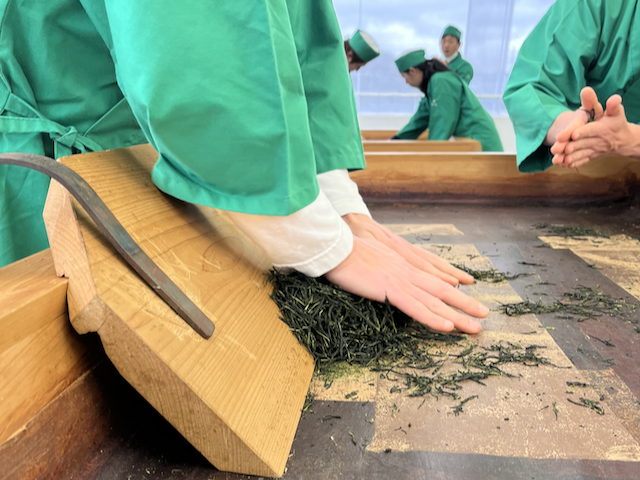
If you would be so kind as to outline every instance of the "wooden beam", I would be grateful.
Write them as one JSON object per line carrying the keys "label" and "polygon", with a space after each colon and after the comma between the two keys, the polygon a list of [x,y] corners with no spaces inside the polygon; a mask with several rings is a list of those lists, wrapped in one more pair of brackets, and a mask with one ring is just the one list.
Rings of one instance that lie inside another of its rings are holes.
{"label": "wooden beam", "polygon": [[462,139],[454,141],[434,141],[412,140],[363,140],[363,148],[366,153],[371,152],[478,152],[482,151],[482,147],[479,141],[471,139]]}
{"label": "wooden beam", "polygon": [[[388,140],[392,138],[399,130],[362,130],[361,133],[362,138],[368,140]],[[428,137],[428,131],[424,131],[419,137],[420,140],[426,140]]]}
{"label": "wooden beam", "polygon": [[71,322],[78,333],[97,331],[110,360],[128,382],[218,469],[259,476],[281,476],[284,470],[314,367],[313,359],[279,318],[279,310],[269,296],[271,289],[263,274],[270,265],[263,253],[239,232],[224,212],[185,203],[162,194],[151,182],[151,172],[158,155],[149,145],[128,148],[63,158],[62,162],[80,174],[95,190],[137,243],[214,322],[217,330],[209,341],[199,336],[142,281],[106,241],[83,210],[77,207],[60,185],[52,181],[44,215],[57,272],[69,277],[69,309]]}
{"label": "wooden beam", "polygon": [[23,428],[0,446],[0,462],[3,480],[58,480],[76,478],[95,478],[86,474],[91,471],[97,456],[108,450],[106,446],[117,428],[114,424],[118,411],[132,406],[132,395],[112,367],[106,360],[79,378],[48,404]]}
{"label": "wooden beam", "polygon": [[640,186],[640,160],[614,156],[604,157],[573,170],[555,166],[544,172],[529,174],[520,173],[517,169],[515,155],[503,153],[417,153],[413,152],[399,153],[371,152],[365,154],[367,165],[366,170],[350,173],[352,178],[358,185],[361,193],[366,200],[423,202],[438,201],[469,201],[473,200],[502,201],[506,200],[558,202],[611,200],[625,198],[635,194]]}
{"label": "wooden beam", "polygon": [[42,409],[95,363],[95,357],[88,352],[86,344],[73,330],[68,321],[66,302],[67,280],[56,276],[50,250],[46,250],[0,269],[0,371],[0,444],[14,435]]}

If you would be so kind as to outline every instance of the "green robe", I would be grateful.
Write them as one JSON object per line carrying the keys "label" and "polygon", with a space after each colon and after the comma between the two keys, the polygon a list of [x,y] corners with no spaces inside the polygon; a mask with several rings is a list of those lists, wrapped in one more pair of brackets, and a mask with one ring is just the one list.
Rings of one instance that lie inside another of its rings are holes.
{"label": "green robe", "polygon": [[[149,142],[160,154],[152,179],[161,190],[180,199],[225,210],[264,215],[288,215],[313,202],[319,193],[316,174],[332,170],[364,168],[364,162],[353,93],[337,19],[331,1],[271,0],[267,2],[205,2],[193,0],[160,3],[150,0],[0,0],[0,108],[0,151],[45,154],[53,157]],[[17,167],[0,166],[0,266],[47,247],[41,214],[48,181],[46,176]]]}
{"label": "green robe", "polygon": [[464,60],[458,51],[458,55],[448,64],[448,68],[455,72],[464,80],[467,85],[469,85],[473,77],[474,73],[473,67],[468,61]]}
{"label": "green robe", "polygon": [[417,111],[406,126],[396,134],[396,138],[403,139],[417,139],[421,133],[428,128],[429,132],[428,140],[448,140],[451,136],[471,138],[481,142],[483,151],[502,152],[503,148],[500,138],[492,118],[459,75],[453,72],[440,72],[433,74],[428,83],[426,95],[421,101]]}
{"label": "green robe", "polygon": [[565,111],[572,111],[581,107],[580,92],[584,86],[593,86],[603,107],[610,95],[621,94],[628,120],[634,123],[640,123],[640,8],[635,0],[563,0],[555,3],[525,41],[520,51],[504,93],[504,101],[516,133],[518,168],[524,172],[542,171],[552,165],[550,147],[543,145],[547,132],[558,115]]}

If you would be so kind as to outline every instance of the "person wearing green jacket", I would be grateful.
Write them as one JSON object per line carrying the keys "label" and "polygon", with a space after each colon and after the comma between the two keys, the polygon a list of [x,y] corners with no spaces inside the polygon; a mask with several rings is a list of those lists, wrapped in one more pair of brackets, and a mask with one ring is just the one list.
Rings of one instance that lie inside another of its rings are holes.
{"label": "person wearing green jacket", "polygon": [[357,71],[369,62],[380,55],[380,50],[377,44],[369,34],[363,31],[358,29],[350,38],[344,41],[344,46],[349,68],[349,72]]}
{"label": "person wearing green jacket", "polygon": [[[261,246],[277,268],[292,268],[311,276],[323,276],[346,290],[381,302],[386,299],[417,320],[439,330],[480,331],[480,324],[452,307],[476,317],[486,317],[488,309],[455,288],[459,282],[472,283],[473,279],[438,257],[413,246],[373,221],[347,171],[365,167],[351,83],[338,23],[331,0],[274,0],[267,2],[204,2],[189,0],[159,4],[152,0],[30,0],[0,0],[0,151],[34,153],[53,157],[149,142],[160,155],[151,177],[158,189],[181,200],[227,211],[234,223]],[[41,215],[48,179],[14,167],[0,166],[0,266],[46,247]],[[39,236],[39,242],[20,248],[33,236]]]}
{"label": "person wearing green jacket", "polygon": [[451,71],[442,63],[436,59],[426,60],[424,50],[414,50],[404,54],[395,61],[397,67],[407,84],[420,90],[425,94],[410,122],[392,138],[397,139],[417,139],[422,132],[429,130],[428,140],[447,140],[452,136],[473,138],[481,143],[483,151],[503,151],[503,147],[493,119],[459,75]]}
{"label": "person wearing green jacket", "polygon": [[639,158],[640,153],[640,68],[640,8],[636,0],[565,0],[554,3],[525,41],[521,48],[505,90],[503,99],[516,133],[518,168],[524,172],[538,172],[555,164],[574,168],[606,154],[617,154]]}
{"label": "person wearing green jacket", "polygon": [[473,78],[474,72],[472,65],[467,60],[463,59],[459,51],[461,44],[461,40],[462,32],[457,28],[450,25],[444,31],[441,38],[441,50],[444,56],[444,59],[449,69],[455,72],[469,85]]}

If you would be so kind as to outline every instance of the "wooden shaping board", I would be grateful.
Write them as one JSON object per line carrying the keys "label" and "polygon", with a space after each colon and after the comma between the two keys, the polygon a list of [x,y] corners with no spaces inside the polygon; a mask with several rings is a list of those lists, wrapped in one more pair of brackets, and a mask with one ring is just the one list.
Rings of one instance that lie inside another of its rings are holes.
{"label": "wooden shaping board", "polygon": [[363,148],[365,152],[478,152],[482,151],[482,147],[479,141],[471,139],[463,139],[454,141],[435,141],[413,140],[363,140]]}
{"label": "wooden shaping board", "polygon": [[269,297],[271,289],[264,274],[270,263],[259,249],[238,232],[226,215],[214,209],[188,204],[162,194],[151,182],[151,172],[158,155],[149,145],[67,157],[59,160],[85,178],[139,245],[215,324],[215,334],[208,340],[203,339],[154,293],[114,250],[86,214],[57,182],[51,181],[44,216],[57,274],[68,278],[69,319],[78,333],[97,332],[108,356],[125,379],[219,470],[271,477],[283,474],[313,370],[313,360],[279,319],[278,309]]}

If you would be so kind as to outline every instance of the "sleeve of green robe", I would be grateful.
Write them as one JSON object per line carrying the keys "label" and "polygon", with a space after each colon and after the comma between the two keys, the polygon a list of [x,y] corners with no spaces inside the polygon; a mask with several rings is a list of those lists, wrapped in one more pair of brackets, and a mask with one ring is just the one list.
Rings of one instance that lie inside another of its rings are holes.
{"label": "sleeve of green robe", "polygon": [[161,155],[153,173],[153,181],[162,190],[180,199],[225,210],[264,215],[288,215],[311,203],[319,193],[307,101],[290,14],[286,0],[250,2],[205,2],[189,0],[159,4],[151,0],[105,0],[114,57],[119,84],[146,136]]}
{"label": "sleeve of green robe", "polygon": [[601,16],[604,0],[565,0],[554,4],[525,41],[521,49],[506,87],[503,99],[516,133],[518,168],[525,173],[544,170],[552,165],[550,147],[544,146],[543,142],[552,123],[562,112],[580,108],[580,91],[586,86],[585,73],[597,57],[601,31]]}
{"label": "sleeve of green robe", "polygon": [[[408,124],[395,134],[397,135],[393,138],[405,140],[415,140],[429,127],[430,107],[428,98],[425,95],[420,102],[417,110],[410,120]],[[429,133],[429,138],[431,137],[431,133]]]}
{"label": "sleeve of green robe", "polygon": [[340,169],[361,169],[365,166],[352,81],[349,75],[342,36],[332,0],[317,0],[311,1],[287,0],[288,8],[301,71],[308,110],[309,124],[318,174]]}
{"label": "sleeve of green robe", "polygon": [[463,85],[454,73],[436,73],[431,77],[427,89],[429,98],[431,102],[431,115],[429,123],[429,140],[448,140],[454,133],[459,122],[462,98],[462,91]]}
{"label": "sleeve of green robe", "polygon": [[472,66],[469,62],[465,61],[464,61],[459,70],[458,73],[463,80],[464,80],[467,85],[469,85],[474,75],[474,71]]}

